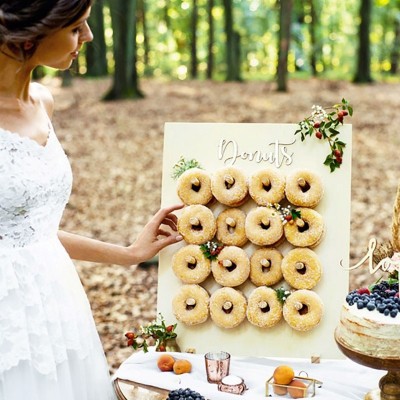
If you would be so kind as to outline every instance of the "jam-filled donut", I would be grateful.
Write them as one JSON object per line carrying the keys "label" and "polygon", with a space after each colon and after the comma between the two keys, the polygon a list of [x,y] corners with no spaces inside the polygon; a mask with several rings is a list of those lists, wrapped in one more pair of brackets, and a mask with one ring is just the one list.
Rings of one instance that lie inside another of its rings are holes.
{"label": "jam-filled donut", "polygon": [[212,294],[210,298],[210,316],[214,323],[220,327],[225,328],[233,328],[238,326],[246,317],[246,312],[247,302],[245,297],[241,292],[229,287],[225,287],[219,289]]}
{"label": "jam-filled donut", "polygon": [[227,246],[222,249],[218,255],[216,260],[212,261],[211,268],[215,281],[222,286],[233,287],[239,286],[246,281],[250,273],[250,261],[246,252],[242,249],[236,246]]}
{"label": "jam-filled donut", "polygon": [[275,248],[260,248],[255,251],[250,258],[250,281],[256,286],[272,286],[282,280],[283,276],[281,268],[281,265],[283,257],[280,251]]}
{"label": "jam-filled donut", "polygon": [[203,244],[212,239],[216,232],[216,222],[212,211],[203,205],[192,205],[184,208],[180,216],[179,215],[177,225],[178,231],[183,237],[186,242],[192,244]]}
{"label": "jam-filled donut", "polygon": [[323,303],[319,296],[313,291],[302,289],[304,290],[298,290],[289,295],[284,304],[283,309],[283,315],[286,322],[294,329],[300,331],[307,331],[312,329],[319,324],[323,314]]}
{"label": "jam-filled donut", "polygon": [[213,197],[211,190],[211,178],[209,173],[199,168],[192,168],[187,170],[178,178],[177,185],[177,193],[179,197],[185,205],[200,204],[205,205],[209,203]]}
{"label": "jam-filled donut", "polygon": [[260,206],[266,206],[270,204],[278,203],[285,198],[285,177],[279,170],[271,168],[265,168],[254,173],[250,176],[249,185],[249,193],[252,199]]}
{"label": "jam-filled donut", "polygon": [[301,213],[301,217],[290,223],[285,224],[284,227],[285,236],[289,243],[296,247],[314,247],[318,245],[322,239],[324,231],[324,224],[323,217],[315,210],[307,208],[300,208],[296,210]]}
{"label": "jam-filled donut", "polygon": [[277,243],[283,238],[283,223],[277,211],[270,207],[256,207],[247,214],[245,226],[246,235],[251,242],[260,246],[269,246]]}
{"label": "jam-filled donut", "polygon": [[247,312],[247,318],[251,324],[263,328],[268,328],[274,326],[282,319],[283,309],[281,302],[280,302],[274,289],[263,286],[257,288],[252,291],[248,299]]}
{"label": "jam-filled donut", "polygon": [[177,320],[187,325],[194,325],[203,323],[208,319],[209,311],[209,295],[207,291],[199,285],[193,284],[183,285],[173,299],[172,304],[173,312]]}
{"label": "jam-filled donut", "polygon": [[284,279],[290,286],[296,289],[310,289],[314,288],[321,278],[322,272],[321,264],[315,252],[307,248],[297,248],[288,252],[283,259],[282,264],[282,271]]}
{"label": "jam-filled donut", "polygon": [[289,202],[296,206],[312,208],[317,206],[323,196],[324,191],[321,178],[314,172],[307,170],[299,170],[293,172],[286,177],[286,187],[285,191],[287,199]]}
{"label": "jam-filled donut", "polygon": [[247,199],[248,191],[248,187],[247,178],[243,171],[234,167],[226,167],[218,170],[211,176],[211,189],[214,196],[220,203],[232,207],[241,206]]}
{"label": "jam-filled donut", "polygon": [[237,208],[231,208],[223,211],[219,214],[216,221],[217,227],[217,231],[216,236],[218,241],[225,245],[230,246],[237,246],[241,247],[248,241],[245,230],[245,226],[246,214],[241,210]]}
{"label": "jam-filled donut", "polygon": [[211,272],[211,262],[204,254],[198,245],[187,245],[176,252],[172,258],[172,269],[176,276],[183,282],[187,284],[198,284],[204,281],[208,277]]}

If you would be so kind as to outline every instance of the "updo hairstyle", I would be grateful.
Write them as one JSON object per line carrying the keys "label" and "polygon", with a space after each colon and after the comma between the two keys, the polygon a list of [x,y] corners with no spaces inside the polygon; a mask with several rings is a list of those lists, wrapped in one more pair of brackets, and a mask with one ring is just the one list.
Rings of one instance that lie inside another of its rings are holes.
{"label": "updo hairstyle", "polygon": [[[93,0],[0,0],[0,49],[5,47],[9,49],[16,58],[21,61],[29,59],[34,53],[41,39],[55,31],[66,27],[72,24],[80,18],[92,4]],[[24,49],[24,44],[29,41],[33,46],[28,50]]]}

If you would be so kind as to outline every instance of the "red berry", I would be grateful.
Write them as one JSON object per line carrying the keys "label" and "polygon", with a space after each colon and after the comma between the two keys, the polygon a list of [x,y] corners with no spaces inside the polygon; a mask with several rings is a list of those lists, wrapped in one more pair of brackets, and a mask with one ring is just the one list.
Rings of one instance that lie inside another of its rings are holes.
{"label": "red berry", "polygon": [[166,327],[166,331],[169,332],[171,332],[174,328],[174,326],[172,325],[170,325]]}
{"label": "red berry", "polygon": [[134,339],[135,337],[135,333],[133,332],[127,332],[125,335],[126,338],[129,339]]}
{"label": "red berry", "polygon": [[368,288],[361,288],[357,290],[357,293],[361,295],[364,294],[370,294],[370,292]]}
{"label": "red berry", "polygon": [[322,135],[323,136],[321,132],[319,131],[316,132],[316,136],[318,139],[322,139]]}
{"label": "red berry", "polygon": [[321,122],[315,122],[313,126],[315,128],[319,128],[321,124],[319,123]]}
{"label": "red berry", "polygon": [[164,345],[160,345],[159,347],[158,345],[158,351],[163,352],[167,351],[166,350],[165,346]]}
{"label": "red berry", "polygon": [[291,221],[293,217],[291,215],[287,215],[286,217],[285,215],[285,220],[287,221]]}
{"label": "red berry", "polygon": [[341,153],[337,148],[335,151],[334,149],[334,154],[336,158],[339,157],[343,156],[342,155]]}
{"label": "red berry", "polygon": [[343,112],[342,110],[343,116],[347,116],[348,115],[348,111],[347,110],[343,110]]}
{"label": "red berry", "polygon": [[134,342],[134,339],[132,338],[128,340],[127,344],[128,346],[132,346]]}
{"label": "red berry", "polygon": [[344,116],[344,115],[343,111],[339,111],[337,114],[339,118],[343,118]]}

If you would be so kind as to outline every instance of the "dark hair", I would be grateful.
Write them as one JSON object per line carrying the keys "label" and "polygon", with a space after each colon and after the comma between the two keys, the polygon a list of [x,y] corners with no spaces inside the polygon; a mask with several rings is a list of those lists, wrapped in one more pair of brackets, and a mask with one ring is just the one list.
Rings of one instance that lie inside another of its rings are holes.
{"label": "dark hair", "polygon": [[[25,60],[29,58],[34,52],[41,39],[53,32],[59,29],[64,28],[72,24],[80,18],[91,5],[94,0],[0,0],[0,47],[6,45],[18,59]],[[28,50],[24,50],[24,44],[28,41],[32,43],[33,47]]]}

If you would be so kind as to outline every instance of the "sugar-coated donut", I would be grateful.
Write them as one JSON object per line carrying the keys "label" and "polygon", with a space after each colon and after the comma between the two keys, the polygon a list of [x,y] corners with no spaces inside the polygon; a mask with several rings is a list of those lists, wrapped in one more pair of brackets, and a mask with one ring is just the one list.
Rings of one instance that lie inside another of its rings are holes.
{"label": "sugar-coated donut", "polygon": [[282,271],[285,281],[292,287],[296,289],[310,289],[314,288],[321,278],[322,272],[321,264],[315,252],[307,248],[295,248],[287,253],[283,259],[282,264]]}
{"label": "sugar-coated donut", "polygon": [[319,296],[313,291],[302,289],[304,290],[298,290],[289,295],[283,306],[283,315],[286,322],[294,329],[300,331],[306,331],[310,330],[320,323],[323,313],[323,303]]}
{"label": "sugar-coated donut", "polygon": [[248,241],[245,230],[245,226],[246,214],[241,210],[237,208],[231,208],[223,211],[219,214],[216,220],[217,227],[217,231],[216,236],[218,241],[225,245],[230,246],[237,246],[241,247]]}
{"label": "sugar-coated donut", "polygon": [[252,199],[260,206],[266,206],[270,204],[278,203],[285,198],[285,177],[279,170],[271,168],[267,168],[255,172],[250,176],[249,183],[249,193]]}
{"label": "sugar-coated donut", "polygon": [[245,297],[241,292],[229,287],[225,287],[219,289],[212,294],[210,298],[210,316],[214,323],[220,327],[225,328],[233,328],[238,326],[246,317],[247,302]]}
{"label": "sugar-coated donut", "polygon": [[208,319],[209,311],[209,295],[207,291],[199,285],[193,284],[183,285],[173,299],[172,304],[173,312],[177,320],[187,325],[194,325],[203,323]]}
{"label": "sugar-coated donut", "polygon": [[215,281],[222,286],[235,287],[240,285],[246,281],[250,273],[250,261],[246,252],[242,249],[236,246],[226,246],[219,253],[216,260],[212,261],[211,268]]}
{"label": "sugar-coated donut", "polygon": [[211,178],[211,189],[215,198],[222,204],[233,207],[242,205],[247,200],[248,188],[247,178],[243,171],[234,167],[225,167],[216,171]]}
{"label": "sugar-coated donut", "polygon": [[320,201],[324,192],[322,181],[320,177],[314,172],[307,170],[297,170],[299,171],[294,171],[287,176],[286,181],[286,187],[285,191],[287,199],[289,202],[296,206],[314,208]]}
{"label": "sugar-coated donut", "polygon": [[187,284],[198,284],[204,281],[208,277],[211,272],[211,262],[204,254],[198,245],[188,245],[178,250],[172,257],[172,269],[176,276],[183,282]]}
{"label": "sugar-coated donut", "polygon": [[277,211],[270,207],[256,207],[247,214],[245,226],[246,235],[251,242],[260,246],[265,246],[274,245],[282,239],[283,235],[283,223]]}
{"label": "sugar-coated donut", "polygon": [[209,173],[199,168],[192,168],[187,170],[178,178],[177,185],[177,193],[179,197],[185,205],[201,204],[204,205],[208,204],[211,200],[213,196],[211,190],[211,178]]}
{"label": "sugar-coated donut", "polygon": [[179,233],[181,234],[186,242],[192,244],[202,244],[212,240],[216,232],[216,220],[211,210],[203,205],[191,205],[184,208],[181,214],[178,218],[177,228]]}
{"label": "sugar-coated donut", "polygon": [[284,227],[285,236],[289,243],[296,247],[314,247],[318,245],[323,237],[324,229],[324,224],[323,217],[315,210],[307,208],[298,208],[297,211],[301,212],[301,217],[290,223],[285,224]]}
{"label": "sugar-coated donut", "polygon": [[255,251],[250,258],[250,279],[252,283],[256,286],[272,286],[279,282],[283,277],[281,266],[282,261],[283,257],[280,251],[275,248],[260,248]]}
{"label": "sugar-coated donut", "polygon": [[263,328],[268,328],[274,326],[282,319],[283,309],[281,302],[280,302],[274,289],[263,286],[257,288],[252,291],[248,299],[247,312],[247,318],[251,324]]}

